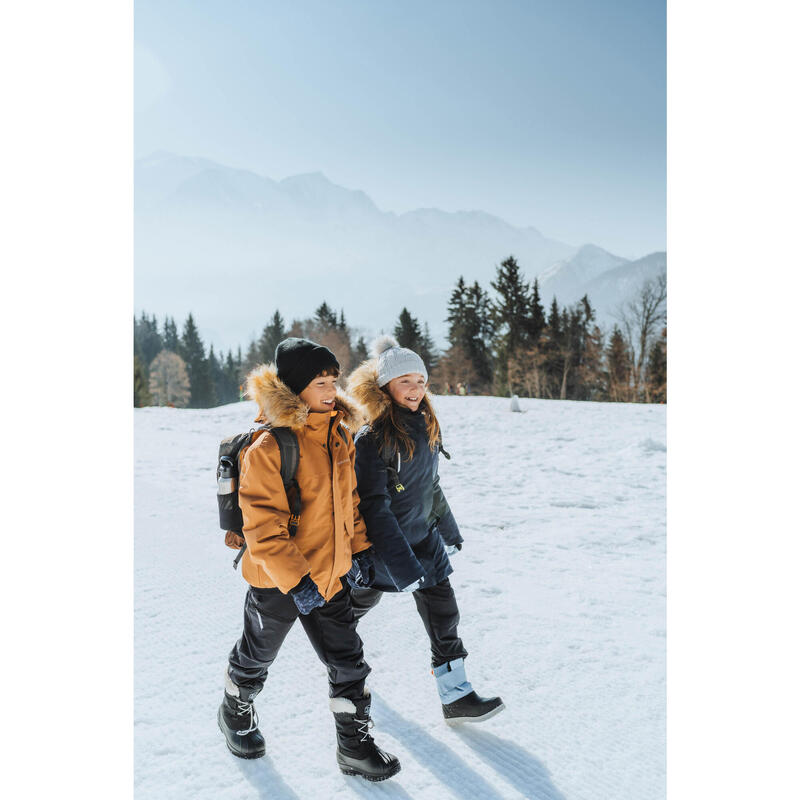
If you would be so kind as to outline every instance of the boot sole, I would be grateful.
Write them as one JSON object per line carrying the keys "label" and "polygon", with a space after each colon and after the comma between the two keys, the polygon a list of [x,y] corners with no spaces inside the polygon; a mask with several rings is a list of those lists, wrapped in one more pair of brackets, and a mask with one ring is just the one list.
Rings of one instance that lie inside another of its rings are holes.
{"label": "boot sole", "polygon": [[361,777],[370,782],[380,782],[389,779],[398,773],[401,769],[401,765],[398,763],[391,771],[384,775],[380,776],[371,776],[353,769],[339,765],[339,768],[343,775]]}
{"label": "boot sole", "polygon": [[266,748],[262,751],[248,754],[243,753],[234,749],[229,742],[222,724],[219,718],[219,713],[218,715],[218,726],[223,735],[228,750],[235,756],[239,758],[249,760],[263,757],[266,753]]}
{"label": "boot sole", "polygon": [[498,714],[505,709],[505,705],[503,703],[485,714],[478,717],[463,717],[445,718],[446,724],[453,727],[458,726],[464,723],[479,723],[487,720]]}

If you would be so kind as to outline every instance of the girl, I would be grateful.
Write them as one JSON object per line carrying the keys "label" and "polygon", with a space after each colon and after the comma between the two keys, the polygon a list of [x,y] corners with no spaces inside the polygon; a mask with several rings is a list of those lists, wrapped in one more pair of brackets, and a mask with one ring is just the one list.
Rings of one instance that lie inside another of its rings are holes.
{"label": "girl", "polygon": [[347,389],[361,407],[368,424],[356,435],[356,471],[360,508],[375,555],[375,576],[369,588],[354,587],[350,595],[357,620],[380,601],[383,592],[411,591],[430,640],[433,670],[447,723],[480,722],[505,709],[500,697],[484,698],[477,695],[466,677],[464,663],[467,652],[457,632],[459,611],[448,576],[452,571],[449,556],[461,549],[462,537],[439,484],[437,455],[442,448],[440,430],[427,389],[428,371],[419,355],[399,345],[392,336],[378,338],[373,348],[374,359],[361,365],[350,377]]}

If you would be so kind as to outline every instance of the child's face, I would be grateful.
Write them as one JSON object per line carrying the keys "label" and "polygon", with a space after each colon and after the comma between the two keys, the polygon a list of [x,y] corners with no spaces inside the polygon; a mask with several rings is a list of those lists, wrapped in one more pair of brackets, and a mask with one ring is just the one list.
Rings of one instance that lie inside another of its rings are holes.
{"label": "child's face", "polygon": [[424,376],[419,373],[411,373],[392,379],[387,386],[388,391],[394,402],[413,411],[417,410],[425,394],[426,386],[426,382]]}
{"label": "child's face", "polygon": [[299,398],[310,407],[312,412],[329,412],[333,410],[335,406],[336,386],[337,376],[323,376],[321,375],[314,378],[303,391],[299,394]]}

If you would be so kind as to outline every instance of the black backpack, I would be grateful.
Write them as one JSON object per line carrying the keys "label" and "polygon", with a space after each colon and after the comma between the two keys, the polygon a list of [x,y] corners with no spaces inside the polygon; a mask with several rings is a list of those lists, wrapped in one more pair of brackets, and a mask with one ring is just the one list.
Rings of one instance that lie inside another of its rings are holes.
{"label": "black backpack", "polygon": [[[241,451],[259,434],[268,430],[278,444],[281,460],[281,478],[285,488],[291,512],[288,524],[289,535],[293,537],[296,533],[300,518],[301,500],[300,489],[295,477],[299,461],[299,446],[296,434],[289,427],[271,427],[267,425],[260,428],[226,438],[220,443],[216,473],[218,486],[217,493],[220,526],[226,533],[226,544],[230,541],[227,534],[232,533],[243,541],[242,531],[243,519],[238,497],[239,459]],[[246,543],[242,543],[232,564],[235,570],[246,548]]]}
{"label": "black backpack", "polygon": [[[235,570],[247,547],[242,534],[243,519],[238,497],[239,459],[242,449],[253,441],[254,436],[268,430],[278,444],[281,460],[281,475],[290,509],[290,515],[287,527],[290,537],[295,537],[300,520],[301,500],[300,486],[295,478],[299,462],[299,445],[296,434],[289,427],[274,427],[265,425],[227,438],[220,443],[216,473],[220,528],[226,532],[226,544],[238,550],[233,566]],[[338,425],[339,434],[347,445],[347,438],[344,428]]]}

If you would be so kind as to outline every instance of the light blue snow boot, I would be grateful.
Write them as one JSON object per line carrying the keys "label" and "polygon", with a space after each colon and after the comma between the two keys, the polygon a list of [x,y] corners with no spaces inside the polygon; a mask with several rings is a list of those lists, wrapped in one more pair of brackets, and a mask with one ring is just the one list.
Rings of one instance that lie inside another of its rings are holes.
{"label": "light blue snow boot", "polygon": [[444,718],[448,725],[454,725],[466,722],[482,722],[501,712],[505,707],[500,697],[482,698],[473,689],[466,677],[463,657],[434,668],[433,673],[436,678],[438,691],[441,699]]}
{"label": "light blue snow boot", "polygon": [[437,688],[442,704],[449,704],[467,695],[472,691],[472,687],[466,676],[463,658],[459,658],[434,668],[432,672],[436,678]]}

